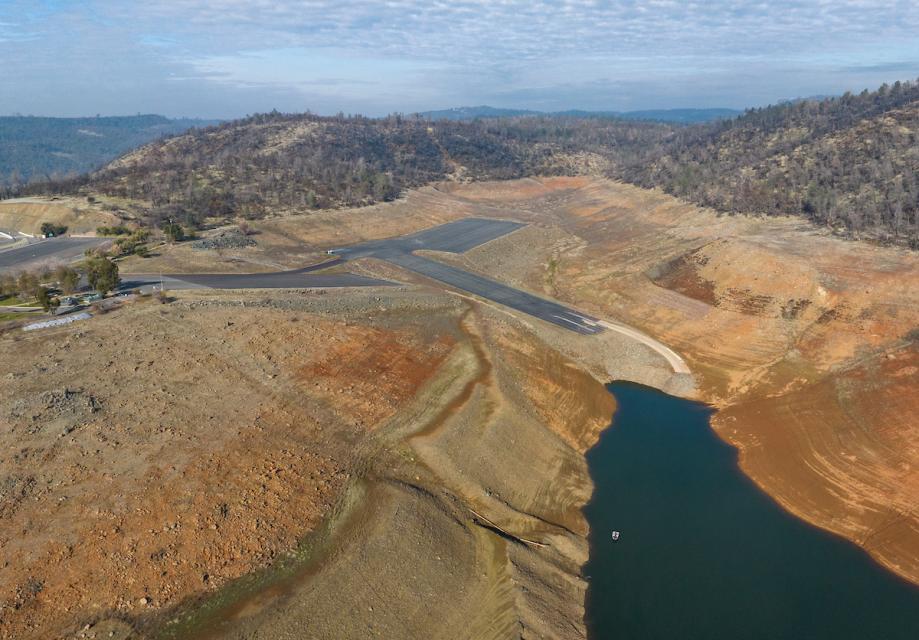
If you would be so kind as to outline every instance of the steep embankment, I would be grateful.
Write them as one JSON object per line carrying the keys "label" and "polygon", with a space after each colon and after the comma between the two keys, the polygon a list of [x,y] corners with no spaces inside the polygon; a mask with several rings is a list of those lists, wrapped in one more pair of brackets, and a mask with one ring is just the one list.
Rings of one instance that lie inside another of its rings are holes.
{"label": "steep embankment", "polygon": [[113,214],[74,198],[69,198],[53,200],[41,198],[21,199],[0,201],[0,230],[15,236],[20,232],[33,235],[40,235],[42,223],[48,222],[67,227],[68,233],[77,235],[94,234],[98,226],[111,226],[121,221]]}
{"label": "steep embankment", "polygon": [[[367,211],[371,220],[391,220],[383,235],[408,231],[457,216],[474,215],[523,219],[532,225],[460,256],[439,256],[500,280],[559,298],[596,316],[622,320],[667,343],[686,358],[700,383],[700,396],[720,407],[712,424],[721,436],[741,449],[741,466],[768,493],[800,517],[853,539],[895,572],[918,581],[919,536],[911,507],[917,494],[915,402],[907,391],[919,383],[913,330],[919,323],[919,266],[913,253],[836,240],[793,218],[724,217],[656,193],[604,181],[558,178],[468,185],[446,185],[413,193],[405,200]],[[600,377],[633,379],[678,391],[665,360],[629,338],[608,332],[587,342],[524,317],[519,319],[526,331],[511,342],[526,343],[528,334],[554,346]],[[503,474],[492,478],[489,465],[470,475],[467,434],[482,435],[472,425],[492,423],[487,410],[461,431],[413,441],[413,450],[436,474],[440,486],[463,487],[469,477],[488,478],[492,487],[508,481]],[[319,241],[337,245],[337,236],[323,219],[310,216],[266,225]],[[551,370],[542,360],[525,362],[503,352],[489,361],[511,365],[512,371]],[[514,450],[505,467],[535,455],[524,438],[496,446]],[[486,512],[487,518],[529,539],[523,524]],[[533,499],[521,492],[514,503],[531,509]],[[344,229],[362,212],[342,212]],[[577,489],[569,505],[581,504],[586,496]],[[482,306],[498,320],[507,312]],[[560,424],[577,424],[559,411]],[[489,395],[481,391],[479,402],[489,404]],[[472,403],[468,410],[483,411],[483,405]],[[531,398],[523,405],[540,406]]]}
{"label": "steep embankment", "polygon": [[599,316],[620,319],[669,344],[686,358],[699,380],[702,397],[720,407],[712,423],[721,436],[741,449],[741,465],[764,489],[795,514],[856,541],[894,571],[919,583],[919,515],[914,511],[919,489],[919,426],[916,422],[919,348],[919,258],[914,253],[831,239],[798,220],[719,216],[657,193],[608,182],[560,179],[555,181],[508,184],[449,189],[456,198],[534,222],[534,226],[469,253],[466,263],[497,278],[545,291]]}
{"label": "steep embankment", "polygon": [[505,316],[474,307],[460,318],[456,346],[437,374],[406,409],[379,425],[360,453],[370,466],[363,503],[355,512],[354,524],[343,527],[326,561],[310,567],[276,599],[256,594],[219,616],[226,622],[220,631],[212,621],[210,638],[244,638],[256,633],[277,637],[311,634],[321,637],[360,637],[491,638],[520,637],[583,638],[582,605],[586,586],[578,571],[586,556],[586,524],[579,509],[590,496],[590,483],[582,453],[608,421],[614,402],[602,386]]}

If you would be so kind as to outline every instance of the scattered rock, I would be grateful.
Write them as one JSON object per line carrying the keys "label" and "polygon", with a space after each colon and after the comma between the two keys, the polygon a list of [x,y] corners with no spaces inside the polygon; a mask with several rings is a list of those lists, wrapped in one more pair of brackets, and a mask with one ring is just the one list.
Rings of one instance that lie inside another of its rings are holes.
{"label": "scattered rock", "polygon": [[243,234],[237,230],[225,230],[211,237],[198,240],[192,243],[192,248],[202,250],[232,249],[239,248],[243,248],[257,245],[256,241],[252,238]]}

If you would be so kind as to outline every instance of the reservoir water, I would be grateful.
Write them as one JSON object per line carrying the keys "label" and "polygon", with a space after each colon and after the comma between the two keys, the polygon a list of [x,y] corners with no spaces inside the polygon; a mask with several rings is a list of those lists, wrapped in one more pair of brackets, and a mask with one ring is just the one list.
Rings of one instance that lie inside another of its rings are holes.
{"label": "reservoir water", "polygon": [[[637,640],[758,640],[890,640],[919,638],[919,589],[881,568],[857,546],[809,525],[785,512],[738,470],[736,450],[721,441],[709,427],[710,408],[630,383],[615,383],[608,386],[619,404],[611,426],[587,456],[596,491],[584,511],[590,524],[590,559],[583,572],[588,576],[587,611],[588,637],[592,640],[620,639]],[[621,530],[620,541],[611,541],[611,530]]]}

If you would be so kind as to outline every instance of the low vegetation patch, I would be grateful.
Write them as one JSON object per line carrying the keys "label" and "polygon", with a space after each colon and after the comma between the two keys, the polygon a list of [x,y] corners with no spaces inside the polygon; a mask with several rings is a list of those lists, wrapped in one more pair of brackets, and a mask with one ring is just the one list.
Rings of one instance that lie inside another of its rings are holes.
{"label": "low vegetation patch", "polygon": [[128,235],[132,233],[130,229],[123,225],[118,225],[116,226],[103,226],[97,227],[96,231],[97,235],[104,236],[115,236]]}

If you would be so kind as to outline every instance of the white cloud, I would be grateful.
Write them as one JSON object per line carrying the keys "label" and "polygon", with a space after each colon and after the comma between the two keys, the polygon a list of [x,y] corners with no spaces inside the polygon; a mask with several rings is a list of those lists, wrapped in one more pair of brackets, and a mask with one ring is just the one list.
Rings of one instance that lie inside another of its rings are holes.
{"label": "white cloud", "polygon": [[167,21],[181,32],[205,31],[218,37],[208,45],[216,48],[237,46],[265,49],[265,37],[279,37],[285,45],[346,47],[413,57],[453,57],[462,60],[491,60],[496,54],[518,59],[543,59],[580,52],[597,55],[641,52],[647,56],[686,55],[701,51],[752,54],[781,51],[812,51],[843,38],[858,39],[914,38],[919,28],[919,4],[908,1],[892,2],[788,0],[772,2],[741,2],[726,0],[687,2],[616,0],[612,2],[523,0],[485,1],[478,0],[369,2],[365,0],[348,1],[182,0],[139,6],[111,0],[99,4],[111,16],[148,20],[152,25]]}
{"label": "white cloud", "polygon": [[[56,81],[104,79],[114,95],[121,88],[128,109],[150,93],[137,85],[164,86],[181,77],[188,87],[197,82],[202,105],[209,89],[224,99],[236,92],[240,105],[263,100],[263,108],[301,108],[304,102],[316,110],[367,110],[373,113],[476,102],[524,100],[549,108],[725,104],[738,107],[790,95],[835,92],[919,73],[919,3],[912,0],[877,2],[867,0],[685,1],[657,0],[529,0],[387,0],[171,0],[167,1],[105,0],[37,5],[31,0],[8,0],[0,5],[0,66],[15,69],[14,78],[51,99]],[[9,96],[0,98],[0,109],[17,109]],[[10,44],[12,30],[21,41]],[[22,43],[24,33],[37,40]]]}

